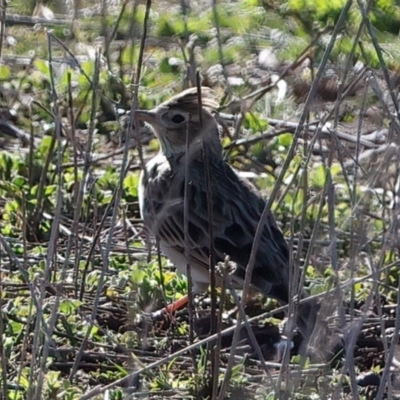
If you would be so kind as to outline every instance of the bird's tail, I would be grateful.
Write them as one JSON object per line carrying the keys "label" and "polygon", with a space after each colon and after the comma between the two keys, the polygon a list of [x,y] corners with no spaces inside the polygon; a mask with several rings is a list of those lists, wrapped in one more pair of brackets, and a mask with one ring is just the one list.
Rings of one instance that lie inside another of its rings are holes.
{"label": "bird's tail", "polygon": [[318,302],[314,299],[309,299],[304,302],[300,303],[298,307],[297,312],[296,324],[298,328],[304,339],[309,339],[312,335],[317,327],[318,313],[320,307]]}
{"label": "bird's tail", "polygon": [[337,350],[337,346],[341,346],[341,339],[340,330],[336,329],[327,323],[327,317],[333,315],[337,306],[335,299],[326,303],[325,298],[321,303],[315,298],[309,298],[308,300],[304,294],[301,298],[306,300],[300,303],[297,310],[296,323],[302,337],[299,353],[308,357],[315,361],[325,361],[332,358]]}

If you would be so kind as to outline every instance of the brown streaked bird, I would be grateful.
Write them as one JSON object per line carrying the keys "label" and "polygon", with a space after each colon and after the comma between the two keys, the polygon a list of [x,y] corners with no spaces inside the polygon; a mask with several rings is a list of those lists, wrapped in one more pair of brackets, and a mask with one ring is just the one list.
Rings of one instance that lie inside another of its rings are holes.
{"label": "brown streaked bird", "polygon": [[[217,263],[223,261],[227,256],[237,266],[232,279],[238,289],[242,288],[257,226],[265,205],[265,200],[254,186],[247,180],[240,177],[223,159],[218,126],[215,116],[218,105],[215,101],[211,89],[205,87],[201,89],[202,100],[201,117],[199,107],[197,89],[193,88],[184,91],[150,111],[136,110],[136,117],[152,126],[160,143],[160,153],[148,162],[140,180],[139,201],[144,224],[159,241],[161,249],[181,273],[187,274],[185,251],[184,220],[185,163],[188,162],[188,202],[189,206],[188,225],[189,260],[194,292],[200,292],[206,290],[209,284],[209,233],[207,205],[207,192],[204,163],[203,144],[208,154],[213,208],[213,240]],[[276,299],[282,303],[289,303],[289,248],[271,212],[267,222],[264,227],[251,281],[252,287],[265,295]],[[300,305],[298,323],[303,335],[308,334],[315,315],[314,307],[306,303]],[[186,148],[186,136],[188,132],[188,145]]]}

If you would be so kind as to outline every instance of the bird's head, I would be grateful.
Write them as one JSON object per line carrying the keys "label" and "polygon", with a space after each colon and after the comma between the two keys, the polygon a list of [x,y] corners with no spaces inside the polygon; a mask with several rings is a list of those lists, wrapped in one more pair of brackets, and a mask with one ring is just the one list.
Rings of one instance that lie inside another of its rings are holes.
{"label": "bird's head", "polygon": [[188,134],[188,145],[189,151],[195,151],[201,147],[204,141],[212,147],[213,152],[220,151],[220,143],[217,123],[213,114],[216,110],[218,105],[214,99],[212,90],[206,87],[201,87],[201,111],[199,105],[197,88],[192,88],[184,91],[158,106],[152,110],[147,111],[143,110],[137,110],[135,114],[136,118],[150,124],[153,128],[160,142],[162,151],[166,157],[172,156],[185,152],[187,136]]}

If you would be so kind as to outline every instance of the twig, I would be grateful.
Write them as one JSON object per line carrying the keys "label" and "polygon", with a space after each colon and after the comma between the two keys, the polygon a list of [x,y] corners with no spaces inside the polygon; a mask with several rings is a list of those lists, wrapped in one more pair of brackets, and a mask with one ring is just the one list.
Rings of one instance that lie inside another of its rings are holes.
{"label": "twig", "polygon": [[[188,296],[189,304],[188,302],[189,325],[189,341],[192,345],[194,341],[194,328],[195,318],[193,296],[194,298],[193,287],[192,272],[191,268],[190,255],[191,244],[190,244],[189,221],[190,204],[189,203],[189,184],[190,180],[189,155],[189,136],[190,134],[189,129],[191,117],[189,113],[187,116],[186,131],[185,156],[184,162],[185,170],[184,193],[183,201],[184,201],[183,217],[184,231],[184,254],[186,262],[186,268],[188,287]],[[193,366],[196,370],[195,356],[192,354],[194,364]]]}
{"label": "twig", "polygon": [[6,22],[7,12],[6,14],[7,6],[7,1],[5,0],[1,0],[0,5],[0,62],[3,63],[3,59],[2,57],[3,51],[3,47],[5,35]]}
{"label": "twig", "polygon": [[[262,367],[270,379],[271,384],[275,391],[276,390],[272,377],[269,373],[267,364],[264,358],[263,354],[255,336],[253,330],[245,313],[242,303],[239,299],[237,294],[234,289],[230,275],[227,273],[228,259],[226,259],[225,264],[222,269],[224,280],[226,282],[232,296],[239,311],[241,318],[248,333],[251,344],[256,353]],[[225,376],[218,395],[218,400],[222,400],[225,399],[226,392],[230,381],[235,360],[235,352],[231,350],[237,348],[239,342],[240,334],[239,336],[240,329],[236,329],[232,341],[230,355],[226,369]]]}
{"label": "twig", "polygon": [[[91,330],[95,320],[100,294],[103,288],[105,272],[107,271],[108,264],[108,258],[107,256],[103,258],[102,269],[99,278],[91,316],[88,329],[85,334],[84,338],[78,351],[69,375],[69,380],[72,381],[77,370],[85,348]],[[98,90],[100,71],[100,55],[97,51],[93,81],[92,111],[91,115],[89,133],[89,137],[86,150],[87,158],[90,153],[92,144],[92,138],[94,131],[95,118],[97,110],[99,98],[98,97]],[[80,198],[83,199],[84,189],[87,183],[82,180],[80,190]],[[85,283],[85,274],[82,275],[81,292],[81,297],[83,294],[83,286]],[[89,173],[89,166],[86,167],[86,172]],[[114,213],[116,208],[115,206]]]}
{"label": "twig", "polygon": [[[308,126],[308,131],[315,133],[317,131],[324,135],[327,135],[327,137],[331,137],[334,134],[340,139],[353,143],[357,143],[358,139],[355,136],[329,128],[325,126],[321,127],[318,125],[320,121],[316,121],[309,125]],[[268,123],[273,126],[277,126],[281,127],[282,126],[287,127],[291,129],[297,130],[301,128],[301,123],[292,122],[288,121],[284,121],[268,118],[267,119]],[[374,148],[378,146],[374,143],[369,141],[362,138],[360,138],[360,143],[364,146],[370,148]]]}
{"label": "twig", "polygon": [[[57,244],[59,224],[61,217],[61,213],[63,201],[63,190],[62,186],[58,186],[56,197],[56,205],[54,214],[54,218],[51,229],[49,245],[44,273],[40,287],[40,291],[38,303],[40,308],[37,311],[37,318],[35,326],[35,335],[33,347],[38,352],[40,344],[42,340],[40,332],[42,331],[40,323],[43,316],[43,306],[47,284],[50,280],[50,275],[57,252]],[[48,354],[57,317],[60,298],[58,294],[53,305],[49,321],[47,327],[43,327],[45,339],[43,346],[39,368],[41,372],[36,380],[37,386],[35,391],[31,390],[36,386],[33,383],[36,379],[33,378],[35,369],[35,357],[32,356],[33,361],[31,366],[29,378],[31,383],[30,394],[35,398],[40,398],[43,391],[43,386]],[[51,37],[48,35],[49,68],[53,105],[55,118],[55,133],[52,142],[57,145],[56,154],[57,152],[57,164],[62,165],[61,122],[59,115],[58,104],[58,98],[55,86],[54,77],[51,61],[52,57],[51,46]],[[58,173],[58,178],[61,182],[61,173]],[[32,355],[36,351],[32,350]]]}

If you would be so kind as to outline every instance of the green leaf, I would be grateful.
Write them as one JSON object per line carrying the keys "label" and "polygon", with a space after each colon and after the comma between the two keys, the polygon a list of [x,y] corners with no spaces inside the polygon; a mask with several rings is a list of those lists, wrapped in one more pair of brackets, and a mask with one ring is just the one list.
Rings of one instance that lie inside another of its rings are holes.
{"label": "green leaf", "polygon": [[22,323],[10,320],[9,323],[10,328],[11,326],[12,334],[14,337],[21,333],[24,328],[24,324],[22,324]]}
{"label": "green leaf", "polygon": [[130,46],[126,46],[122,51],[120,58],[121,63],[129,65],[136,62],[138,57],[138,52],[136,46],[134,47]]}
{"label": "green leaf", "polygon": [[57,389],[61,387],[60,380],[60,371],[48,371],[46,374],[46,382],[47,384],[52,390]]}
{"label": "green leaf", "polygon": [[173,70],[169,63],[169,61],[167,57],[165,57],[161,62],[159,66],[159,69],[161,73],[169,73],[173,72]]}
{"label": "green leaf", "polygon": [[394,6],[394,0],[377,0],[376,5],[380,8],[384,10],[387,9],[392,8],[390,7]]}
{"label": "green leaf", "polygon": [[278,141],[279,145],[280,145],[286,148],[290,147],[293,141],[293,135],[290,133],[286,133],[284,134],[283,134],[278,137]]}
{"label": "green leaf", "polygon": [[56,192],[58,186],[56,185],[48,185],[47,187],[46,185],[45,191],[45,195],[46,197],[50,197],[52,195]]}
{"label": "green leaf", "polygon": [[314,167],[310,173],[310,181],[313,187],[317,189],[320,189],[324,187],[326,180],[326,174],[324,165],[319,165],[321,166]]}
{"label": "green leaf", "polygon": [[20,384],[23,388],[28,389],[30,387],[30,383],[28,379],[26,374],[28,373],[27,369],[23,369],[25,370],[24,373],[19,376],[19,380],[17,382],[19,386]]}
{"label": "green leaf", "polygon": [[44,156],[46,156],[48,153],[52,145],[53,139],[51,136],[47,136],[47,135],[43,137],[43,138],[38,149],[39,153]]}
{"label": "green leaf", "polygon": [[27,183],[25,178],[21,176],[16,176],[12,181],[13,184],[20,189],[22,189],[25,185]]}
{"label": "green leaf", "polygon": [[342,168],[340,164],[338,163],[333,163],[331,167],[331,173],[332,177],[335,177],[342,174]]}
{"label": "green leaf", "polygon": [[68,68],[65,69],[62,74],[58,79],[58,86],[60,90],[65,91],[67,90],[68,86],[69,76],[72,76],[72,69],[68,67]]}
{"label": "green leaf", "polygon": [[68,315],[72,314],[74,311],[82,305],[82,302],[78,300],[65,299],[61,301],[59,309],[61,313]]}
{"label": "green leaf", "polygon": [[37,70],[47,77],[51,76],[50,75],[50,69],[48,61],[42,60],[40,59],[36,59],[34,63],[35,66]]}
{"label": "green leaf", "polygon": [[138,195],[138,186],[139,178],[138,174],[137,174],[132,173],[128,174],[124,180],[123,186],[126,191],[127,191],[130,196],[137,197]]}
{"label": "green leaf", "polygon": [[243,124],[246,129],[250,129],[254,132],[260,132],[264,131],[267,127],[267,123],[265,119],[260,116],[260,114],[256,113],[247,113],[244,120]]}
{"label": "green leaf", "polygon": [[310,286],[310,295],[315,295],[320,294],[325,292],[327,288],[326,289],[326,285],[321,283],[315,283]]}
{"label": "green leaf", "polygon": [[1,65],[0,68],[0,78],[1,80],[5,80],[9,78],[11,75],[11,71],[9,66],[5,65]]}
{"label": "green leaf", "polygon": [[0,154],[0,175],[1,179],[3,179],[7,181],[10,181],[13,170],[13,160],[11,156],[7,153],[4,152]]}

